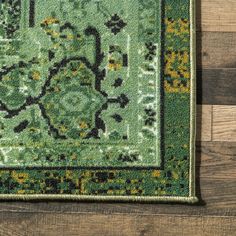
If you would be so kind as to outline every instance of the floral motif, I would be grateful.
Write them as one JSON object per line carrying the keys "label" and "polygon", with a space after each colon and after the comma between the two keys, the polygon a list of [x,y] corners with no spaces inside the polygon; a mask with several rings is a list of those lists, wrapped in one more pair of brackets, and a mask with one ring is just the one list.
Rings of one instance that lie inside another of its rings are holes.
{"label": "floral motif", "polygon": [[127,24],[116,14],[114,15],[113,15],[109,21],[104,24],[107,26],[110,30],[111,28],[111,32],[115,35],[119,33]]}

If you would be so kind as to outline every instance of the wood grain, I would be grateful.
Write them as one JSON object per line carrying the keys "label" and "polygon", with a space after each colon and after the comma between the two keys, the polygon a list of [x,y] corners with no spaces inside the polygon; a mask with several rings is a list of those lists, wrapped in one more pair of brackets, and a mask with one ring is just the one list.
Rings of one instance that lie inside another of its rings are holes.
{"label": "wood grain", "polygon": [[203,31],[232,32],[236,32],[236,1],[234,0],[227,0],[221,1],[223,0],[195,0],[197,7],[196,5],[197,10],[196,12],[197,20],[197,29]]}
{"label": "wood grain", "polygon": [[[224,142],[209,142],[211,143],[204,142],[206,143],[202,143],[198,146],[199,152],[200,153],[201,153],[201,165],[200,163],[201,169],[201,177],[206,180],[210,180],[235,181],[236,179],[236,160],[235,156],[236,152],[236,143]],[[233,194],[236,189],[236,185],[235,188],[231,189]],[[235,202],[236,204],[236,200],[235,198]]]}
{"label": "wood grain", "polygon": [[236,69],[219,69],[215,68],[217,69],[208,69],[198,70],[197,73],[197,103],[200,104],[206,104],[229,105],[235,105],[236,103]]}
{"label": "wood grain", "polygon": [[198,32],[197,35],[197,63],[198,69],[206,68],[210,69],[215,68],[215,69],[224,68],[236,68],[236,33],[234,32]]}
{"label": "wood grain", "polygon": [[231,236],[235,235],[236,227],[236,219],[232,217],[194,216],[181,216],[159,215],[120,214],[53,214],[47,213],[45,214],[39,213],[15,214],[9,213],[7,214],[0,214],[0,234],[7,236],[39,235],[56,236],[60,235],[81,236],[96,236],[94,235],[111,236],[174,236],[178,235],[187,236],[191,235],[198,236]]}
{"label": "wood grain", "polygon": [[[212,137],[213,141],[232,141],[230,142],[236,141],[236,105],[234,106],[228,106],[214,105],[213,108],[213,116],[212,120],[213,124],[212,133]],[[236,151],[235,153],[235,158],[236,156]]]}
{"label": "wood grain", "polygon": [[197,7],[197,60],[198,74],[197,89],[198,104],[208,104],[197,107],[198,113],[197,124],[198,138],[197,149],[197,192],[201,200],[197,205],[173,204],[143,204],[115,203],[61,202],[0,202],[0,235],[48,235],[73,235],[88,236],[92,235],[113,236],[133,235],[146,236],[191,235],[228,236],[235,235],[236,229],[236,170],[236,125],[236,46],[236,0],[195,0]]}

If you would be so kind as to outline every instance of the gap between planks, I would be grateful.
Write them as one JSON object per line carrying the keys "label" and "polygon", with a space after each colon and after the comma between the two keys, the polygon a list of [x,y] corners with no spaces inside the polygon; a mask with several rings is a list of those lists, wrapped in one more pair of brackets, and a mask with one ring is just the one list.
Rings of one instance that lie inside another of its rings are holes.
{"label": "gap between planks", "polygon": [[[196,127],[197,135],[197,141],[201,141],[226,142],[236,142],[236,105],[233,106],[229,105],[197,105],[197,123]],[[236,157],[236,152],[235,155]]]}

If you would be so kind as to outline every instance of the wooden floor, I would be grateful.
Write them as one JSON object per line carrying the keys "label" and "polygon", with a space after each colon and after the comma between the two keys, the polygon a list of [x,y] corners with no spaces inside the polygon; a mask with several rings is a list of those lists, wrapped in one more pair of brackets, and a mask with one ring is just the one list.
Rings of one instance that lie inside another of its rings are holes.
{"label": "wooden floor", "polygon": [[55,235],[71,235],[88,236],[92,235],[111,236],[131,236],[135,235],[144,236],[162,236],[177,235],[200,236],[204,235],[215,236],[224,236],[236,235],[236,0],[197,0],[197,32],[198,98],[198,121],[197,164],[198,194],[202,200],[196,206],[172,204],[116,204],[100,203],[40,202],[36,203],[18,202],[0,202],[0,235],[44,235],[48,236]]}

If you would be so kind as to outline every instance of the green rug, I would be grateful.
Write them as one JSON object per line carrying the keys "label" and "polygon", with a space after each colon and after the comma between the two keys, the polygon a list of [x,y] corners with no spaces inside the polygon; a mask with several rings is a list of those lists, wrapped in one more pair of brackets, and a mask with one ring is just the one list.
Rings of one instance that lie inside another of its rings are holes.
{"label": "green rug", "polygon": [[142,201],[170,201],[195,202],[194,150],[195,122],[194,31],[193,0],[18,0],[0,0],[0,199],[60,199]]}

